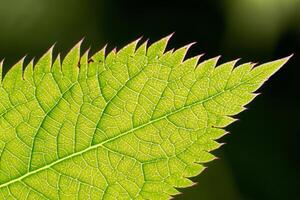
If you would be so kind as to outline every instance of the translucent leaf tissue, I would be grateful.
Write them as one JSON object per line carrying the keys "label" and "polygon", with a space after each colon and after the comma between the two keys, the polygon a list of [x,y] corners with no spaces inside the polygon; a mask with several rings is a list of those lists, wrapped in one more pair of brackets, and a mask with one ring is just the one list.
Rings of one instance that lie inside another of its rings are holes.
{"label": "translucent leaf tissue", "polygon": [[52,48],[35,64],[31,63],[23,69],[23,61],[18,62],[2,79],[2,62],[0,67],[0,199],[168,199],[179,193],[177,189],[194,185],[189,178],[196,176],[205,169],[205,163],[213,160],[214,156],[210,152],[220,146],[216,140],[226,134],[225,127],[235,121],[234,116],[243,111],[245,106],[256,96],[255,92],[268,78],[285,64],[289,57],[256,66],[250,62],[236,66],[237,60],[218,65],[218,57],[199,62],[200,56],[184,59],[189,46],[175,50],[165,51],[169,36],[149,46],[145,43],[138,45],[138,40],[117,51],[106,54],[104,48],[92,56],[87,53],[80,55],[80,43],[75,46],[61,62],[59,55],[53,62]]}

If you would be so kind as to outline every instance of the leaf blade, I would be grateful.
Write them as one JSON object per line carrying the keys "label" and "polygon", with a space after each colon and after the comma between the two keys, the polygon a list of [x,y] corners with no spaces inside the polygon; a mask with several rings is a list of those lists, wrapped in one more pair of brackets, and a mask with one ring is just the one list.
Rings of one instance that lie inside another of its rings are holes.
{"label": "leaf blade", "polygon": [[0,194],[5,198],[13,195],[12,189],[19,188],[22,193],[40,198],[65,198],[79,195],[83,198],[88,194],[95,198],[114,198],[122,196],[130,198],[147,199],[167,198],[178,193],[175,187],[186,187],[194,184],[187,178],[197,175],[206,167],[202,164],[215,159],[209,152],[221,146],[214,141],[226,133],[222,128],[233,122],[232,116],[238,114],[255,96],[254,92],[274,73],[288,61],[289,57],[255,67],[249,63],[235,67],[236,61],[229,62],[216,67],[218,57],[198,63],[198,57],[183,61],[189,46],[173,51],[164,52],[169,39],[169,36],[146,48],[146,43],[137,48],[137,40],[117,52],[113,51],[106,56],[103,49],[89,59],[87,53],[80,57],[80,42],[73,48],[61,64],[59,58],[51,65],[52,49],[38,62],[33,71],[25,69],[25,79],[18,78],[22,70],[22,64],[16,65],[5,77],[0,87],[1,100],[0,115],[1,168],[0,179]]}

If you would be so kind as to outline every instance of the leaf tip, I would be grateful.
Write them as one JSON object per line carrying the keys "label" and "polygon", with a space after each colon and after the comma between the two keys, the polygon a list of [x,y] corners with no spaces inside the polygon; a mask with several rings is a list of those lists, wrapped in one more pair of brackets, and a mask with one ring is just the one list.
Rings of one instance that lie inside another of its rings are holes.
{"label": "leaf tip", "polygon": [[225,131],[225,134],[224,132],[223,136],[228,135],[232,134],[231,133],[230,131]]}
{"label": "leaf tip", "polygon": [[[223,143],[219,143],[219,147],[221,147],[227,144],[225,143],[227,142],[221,142]],[[216,156],[216,158],[217,158],[217,157]]]}
{"label": "leaf tip", "polygon": [[2,73],[4,61],[5,59],[4,57],[0,62],[0,73]]}
{"label": "leaf tip", "polygon": [[25,58],[26,60],[27,55],[28,54],[25,55],[17,62],[23,65]]}
{"label": "leaf tip", "polygon": [[184,48],[185,48],[187,52],[193,45],[197,44],[197,42],[192,42],[188,44],[183,47]]}
{"label": "leaf tip", "polygon": [[87,55],[88,56],[91,49],[91,47],[87,48],[87,49],[83,54],[83,55]]}
{"label": "leaf tip", "polygon": [[294,54],[292,54],[283,58],[272,61],[268,63],[265,64],[274,64],[274,68],[275,68],[273,73],[272,74],[274,73],[284,66],[291,58],[291,56],[292,58]]}
{"label": "leaf tip", "polygon": [[48,53],[52,55],[54,48],[56,45],[56,41],[48,50],[46,53],[47,55]]}
{"label": "leaf tip", "polygon": [[288,62],[294,55],[293,52],[292,54],[283,58],[273,61],[274,62],[278,62],[279,66],[279,68],[280,68]]}
{"label": "leaf tip", "polygon": [[291,54],[285,58],[288,60],[294,56],[294,53]]}
{"label": "leaf tip", "polygon": [[219,160],[220,160],[220,157],[215,156],[212,161]]}
{"label": "leaf tip", "polygon": [[193,182],[191,185],[191,187],[195,186],[199,184],[198,182]]}
{"label": "leaf tip", "polygon": [[107,42],[102,48],[100,51],[103,51],[104,56],[105,55],[107,50],[108,44]]}
{"label": "leaf tip", "polygon": [[80,49],[82,44],[85,38],[84,37],[79,41],[78,41],[76,45],[71,49],[69,53],[75,49],[81,50]]}
{"label": "leaf tip", "polygon": [[115,47],[110,51],[115,54],[117,53],[117,47]]}
{"label": "leaf tip", "polygon": [[173,32],[166,36],[165,39],[168,41],[172,38],[175,33],[175,31],[173,31]]}
{"label": "leaf tip", "polygon": [[3,66],[4,60],[3,58],[0,62],[0,84],[1,84],[3,76],[2,74],[3,72]]}
{"label": "leaf tip", "polygon": [[132,42],[136,43],[140,42],[143,38],[144,36],[143,35],[139,37],[135,40]]}
{"label": "leaf tip", "polygon": [[80,47],[83,42],[85,38],[86,37],[82,37],[79,42],[74,46],[78,46],[77,45]]}

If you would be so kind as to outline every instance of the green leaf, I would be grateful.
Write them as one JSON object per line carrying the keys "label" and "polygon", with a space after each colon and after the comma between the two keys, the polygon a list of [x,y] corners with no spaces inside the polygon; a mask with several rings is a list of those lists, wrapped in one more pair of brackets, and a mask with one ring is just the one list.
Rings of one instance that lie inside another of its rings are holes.
{"label": "green leaf", "polygon": [[[184,59],[189,46],[165,52],[169,36],[147,47],[146,42],[138,46],[138,40],[117,51],[113,51],[106,55],[104,48],[89,58],[88,51],[80,56],[80,42],[75,46],[61,62],[59,55],[52,64],[52,47],[34,66],[32,61],[23,71],[23,61],[18,62],[0,81],[0,199],[165,199],[180,193],[175,189],[194,185],[188,178],[198,175],[205,169],[204,163],[211,161],[215,158],[210,152],[221,145],[215,141],[226,133],[223,128],[236,120],[232,117],[244,110],[244,106],[256,96],[254,92],[290,58],[285,58],[254,67],[253,63],[248,63],[234,67],[237,61],[227,62],[217,67],[218,57],[198,63],[199,57]],[[2,64],[1,62],[0,72],[2,76]]]}

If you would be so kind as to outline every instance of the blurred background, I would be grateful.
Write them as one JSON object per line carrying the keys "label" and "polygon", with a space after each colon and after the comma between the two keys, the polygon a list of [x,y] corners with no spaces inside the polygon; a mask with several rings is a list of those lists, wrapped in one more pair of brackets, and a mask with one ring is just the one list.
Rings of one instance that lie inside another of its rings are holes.
{"label": "blurred background", "polygon": [[300,152],[299,148],[300,134],[298,125],[299,121],[299,95],[300,41],[300,0],[225,0],[215,1],[209,0],[161,1],[87,0],[53,0],[49,1],[33,0],[20,1],[16,0],[0,1],[0,59],[5,58],[4,71],[6,71],[23,56],[27,54],[26,63],[34,57],[39,58],[52,44],[56,43],[56,53],[60,52],[64,55],[76,43],[85,36],[84,48],[92,47],[92,53],[109,43],[109,49],[122,46],[139,37],[150,38],[152,42],[175,31],[174,35],[168,48],[178,47],[191,42],[198,42],[192,48],[188,56],[193,56],[200,53],[205,53],[205,58],[222,55],[221,62],[229,61],[238,58],[242,58],[241,62],[253,61],[261,63],[290,55],[294,52],[294,57],[259,90],[263,94],[258,96],[254,102],[248,105],[249,109],[238,116],[240,120],[226,129],[232,133],[219,140],[228,144],[213,153],[221,159],[208,164],[208,169],[201,175],[192,180],[199,183],[193,187],[180,190],[185,194],[174,197],[177,199],[226,200],[292,200],[300,198]]}

